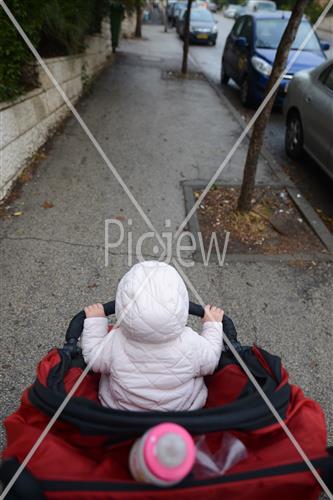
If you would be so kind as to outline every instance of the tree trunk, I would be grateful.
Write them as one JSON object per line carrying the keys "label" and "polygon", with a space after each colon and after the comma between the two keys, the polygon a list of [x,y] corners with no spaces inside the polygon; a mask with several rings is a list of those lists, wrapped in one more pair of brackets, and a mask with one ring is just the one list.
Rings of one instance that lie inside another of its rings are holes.
{"label": "tree trunk", "polygon": [[183,52],[183,56],[181,72],[183,75],[187,75],[188,63],[189,39],[190,14],[191,10],[192,2],[194,0],[187,0],[187,10],[185,16],[184,33]]}
{"label": "tree trunk", "polygon": [[135,37],[138,38],[142,38],[142,28],[141,30],[142,22],[142,9],[141,0],[136,0],[135,4],[136,12],[136,20]]}
{"label": "tree trunk", "polygon": [[[241,192],[238,202],[238,210],[243,211],[247,211],[251,210],[253,193],[255,185],[255,178],[260,151],[263,143],[265,130],[268,123],[275,98],[278,89],[277,89],[254,124],[247,155],[244,170]],[[266,97],[286,67],[290,49],[295,39],[305,8],[309,0],[297,0],[288,23],[285,30],[278,47],[275,60],[265,94]]]}
{"label": "tree trunk", "polygon": [[168,30],[168,18],[167,14],[168,0],[164,0],[164,30],[165,34]]}

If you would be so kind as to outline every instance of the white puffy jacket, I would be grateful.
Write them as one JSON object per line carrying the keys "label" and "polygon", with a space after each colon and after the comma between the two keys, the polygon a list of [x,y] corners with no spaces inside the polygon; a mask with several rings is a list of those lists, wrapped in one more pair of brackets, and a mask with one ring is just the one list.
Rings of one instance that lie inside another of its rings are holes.
{"label": "white puffy jacket", "polygon": [[203,376],[213,373],[218,363],[222,349],[222,324],[218,322],[204,322],[201,336],[187,326],[189,299],[185,284],[176,270],[167,264],[154,261],[145,261],[132,267],[119,283],[116,296],[116,314],[118,327],[108,333],[108,318],[89,318],[84,321],[84,328],[82,336],[82,348],[84,358],[94,371],[102,373],[99,390],[100,401],[103,405],[117,409],[130,410],[162,410],[169,411],[192,410],[204,407],[207,396],[207,389],[204,383]]}

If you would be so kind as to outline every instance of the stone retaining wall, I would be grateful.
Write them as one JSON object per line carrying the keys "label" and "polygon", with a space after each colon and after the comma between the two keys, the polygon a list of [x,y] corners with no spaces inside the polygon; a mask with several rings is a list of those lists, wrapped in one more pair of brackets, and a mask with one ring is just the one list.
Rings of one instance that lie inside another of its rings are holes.
{"label": "stone retaining wall", "polygon": [[[27,163],[50,136],[56,128],[69,112],[67,107],[62,98],[42,68],[38,68],[40,87],[29,92],[14,101],[0,103],[0,200],[5,197],[13,183]],[[112,54],[109,19],[103,19],[102,24],[101,34],[87,37],[85,53],[77,55],[45,59],[46,64],[66,94],[74,104],[80,96],[86,85],[108,62]]]}

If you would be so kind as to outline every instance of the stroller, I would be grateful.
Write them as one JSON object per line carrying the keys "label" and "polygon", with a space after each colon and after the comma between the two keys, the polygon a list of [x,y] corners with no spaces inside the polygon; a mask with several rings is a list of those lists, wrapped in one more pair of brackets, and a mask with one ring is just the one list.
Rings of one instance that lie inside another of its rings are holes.
{"label": "stroller", "polygon": [[[89,372],[8,493],[8,499],[23,500],[56,499],[85,500],[138,499],[153,500],[174,498],[178,500],[211,498],[271,500],[286,499],[317,499],[322,489],[228,348],[222,355],[215,373],[205,379],[208,389],[208,399],[204,409],[185,412],[134,411],[130,412],[110,409],[101,406],[98,399],[99,374]],[[137,482],[131,477],[128,466],[129,451],[135,439],[153,426],[166,421],[182,425],[194,436],[203,436],[211,453],[215,453],[225,431],[241,440],[247,450],[247,456],[224,474],[200,479],[190,474],[179,484],[165,488]],[[0,471],[0,478],[4,486],[8,483],[86,366],[77,343],[82,331],[85,315],[83,311],[73,317],[66,334],[66,341],[63,348],[51,350],[38,364],[36,381],[24,391],[19,409],[5,420],[7,442]],[[256,346],[246,347],[240,345],[232,320],[225,315],[223,321],[223,330],[309,458],[329,488],[333,490],[333,453],[326,448],[326,427],[323,413],[318,403],[304,396],[300,388],[288,383],[288,375],[279,358]],[[203,318],[204,311],[201,306],[191,303],[189,313]],[[115,314],[115,301],[103,305],[106,315]]]}

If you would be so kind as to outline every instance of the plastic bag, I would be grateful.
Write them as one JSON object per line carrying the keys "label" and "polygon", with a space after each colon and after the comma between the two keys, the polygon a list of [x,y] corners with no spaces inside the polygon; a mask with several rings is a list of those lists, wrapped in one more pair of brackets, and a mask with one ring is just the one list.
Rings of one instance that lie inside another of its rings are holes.
{"label": "plastic bag", "polygon": [[201,479],[223,475],[223,474],[237,463],[247,457],[247,451],[245,445],[238,439],[229,433],[223,433],[220,439],[220,443],[215,453],[213,454],[208,447],[205,435],[199,436],[196,440],[196,461],[193,468],[193,473],[196,479]]}

